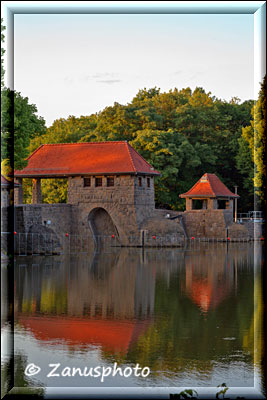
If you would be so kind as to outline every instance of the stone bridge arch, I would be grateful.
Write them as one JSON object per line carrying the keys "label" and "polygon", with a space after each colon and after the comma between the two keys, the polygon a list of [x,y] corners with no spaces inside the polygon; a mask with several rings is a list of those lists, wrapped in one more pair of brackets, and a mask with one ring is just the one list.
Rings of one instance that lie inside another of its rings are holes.
{"label": "stone bridge arch", "polygon": [[93,236],[95,239],[98,235],[99,237],[106,236],[110,236],[114,235],[116,237],[120,240],[120,238],[119,231],[112,218],[110,214],[107,210],[102,207],[95,207],[89,212],[88,217],[88,223]]}

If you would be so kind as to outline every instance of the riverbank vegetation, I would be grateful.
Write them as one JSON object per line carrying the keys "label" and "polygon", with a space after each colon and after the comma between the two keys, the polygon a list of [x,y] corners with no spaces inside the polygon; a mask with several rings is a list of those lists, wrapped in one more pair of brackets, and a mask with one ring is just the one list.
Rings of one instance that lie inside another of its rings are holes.
{"label": "riverbank vegetation", "polygon": [[[27,150],[29,154],[43,144],[50,143],[70,143],[100,141],[126,140],[150,163],[161,172],[161,177],[156,180],[156,206],[177,210],[183,210],[185,205],[183,200],[179,198],[179,194],[188,190],[205,172],[214,173],[234,192],[234,185],[238,185],[239,201],[239,211],[246,211],[254,208],[254,191],[256,187],[260,196],[264,172],[260,161],[262,153],[254,148],[254,138],[255,132],[253,119],[255,112],[259,113],[260,106],[251,100],[241,103],[237,97],[228,102],[218,99],[198,86],[194,91],[189,88],[179,90],[175,88],[167,92],[161,92],[157,87],[139,90],[136,96],[126,105],[116,103],[95,114],[78,117],[70,116],[66,119],[58,119],[43,133],[31,138]],[[48,181],[43,183],[43,196],[45,202],[65,202],[67,195],[67,183],[59,180]],[[31,188],[29,183],[25,188],[26,197],[30,203]],[[257,142],[259,149],[263,147],[263,141],[261,137]]]}

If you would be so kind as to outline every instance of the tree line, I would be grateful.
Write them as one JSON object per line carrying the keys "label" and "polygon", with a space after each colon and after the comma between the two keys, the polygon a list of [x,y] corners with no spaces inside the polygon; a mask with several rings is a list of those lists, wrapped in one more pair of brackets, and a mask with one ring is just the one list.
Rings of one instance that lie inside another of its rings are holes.
{"label": "tree line", "polygon": [[[2,122],[1,126],[2,146],[2,160],[9,160],[13,158],[15,169],[21,169],[27,165],[26,157],[42,144],[51,143],[68,143],[127,140],[153,167],[161,172],[161,176],[156,179],[155,188],[156,203],[157,207],[179,210],[183,210],[185,206],[184,201],[178,195],[188,190],[205,172],[214,173],[223,181],[230,190],[234,191],[234,186],[238,185],[239,201],[239,211],[254,210],[254,193],[257,193],[259,201],[264,202],[266,169],[264,162],[266,119],[266,78],[264,78],[258,101],[249,100],[242,102],[236,96],[229,101],[219,99],[199,86],[194,90],[187,88],[179,90],[175,88],[163,93],[158,87],[139,90],[135,97],[126,105],[115,102],[113,106],[108,106],[102,111],[86,116],[62,118],[55,120],[51,126],[46,128],[44,118],[37,116],[37,107],[29,103],[28,98],[2,87]],[[42,182],[43,202],[65,202],[67,198],[67,184],[65,180],[51,179]],[[25,200],[30,202],[31,180],[25,180]],[[8,146],[10,139],[14,146]]]}

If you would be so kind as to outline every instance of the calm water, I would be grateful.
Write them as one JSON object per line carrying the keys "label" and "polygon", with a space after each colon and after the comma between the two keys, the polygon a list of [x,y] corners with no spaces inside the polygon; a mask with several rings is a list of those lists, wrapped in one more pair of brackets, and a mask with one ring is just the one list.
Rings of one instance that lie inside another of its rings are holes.
{"label": "calm water", "polygon": [[[106,249],[95,254],[64,255],[49,257],[17,257],[15,261],[15,386],[68,387],[214,387],[226,381],[227,387],[262,387],[260,364],[263,350],[262,323],[261,274],[262,260],[260,243],[226,243],[213,244],[192,242],[186,249]],[[114,363],[131,376],[125,377],[118,374],[102,378],[97,376],[67,376],[73,367],[84,369],[95,368],[114,368]],[[33,363],[42,369],[39,373],[30,377],[23,374],[28,363]],[[148,376],[135,376],[133,370],[136,364],[150,372]],[[61,376],[47,377],[52,368],[48,364],[60,364],[56,372]]]}

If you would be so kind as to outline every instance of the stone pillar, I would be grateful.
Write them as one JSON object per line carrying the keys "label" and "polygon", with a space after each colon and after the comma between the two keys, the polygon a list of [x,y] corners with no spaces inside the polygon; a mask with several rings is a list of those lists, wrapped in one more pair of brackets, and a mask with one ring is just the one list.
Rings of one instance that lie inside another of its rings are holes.
{"label": "stone pillar", "polygon": [[190,198],[186,197],[186,211],[191,211],[192,209],[192,198]]}
{"label": "stone pillar", "polygon": [[22,178],[17,178],[14,183],[16,184],[16,183],[20,185],[19,187],[14,187],[14,205],[23,204],[23,182]]}
{"label": "stone pillar", "polygon": [[32,194],[32,204],[38,204],[42,203],[41,183],[41,179],[39,178],[31,180],[33,181]]}
{"label": "stone pillar", "polygon": [[218,208],[218,204],[217,199],[210,198],[208,199],[208,203],[207,208],[209,209],[213,209],[211,210],[216,209]]}

